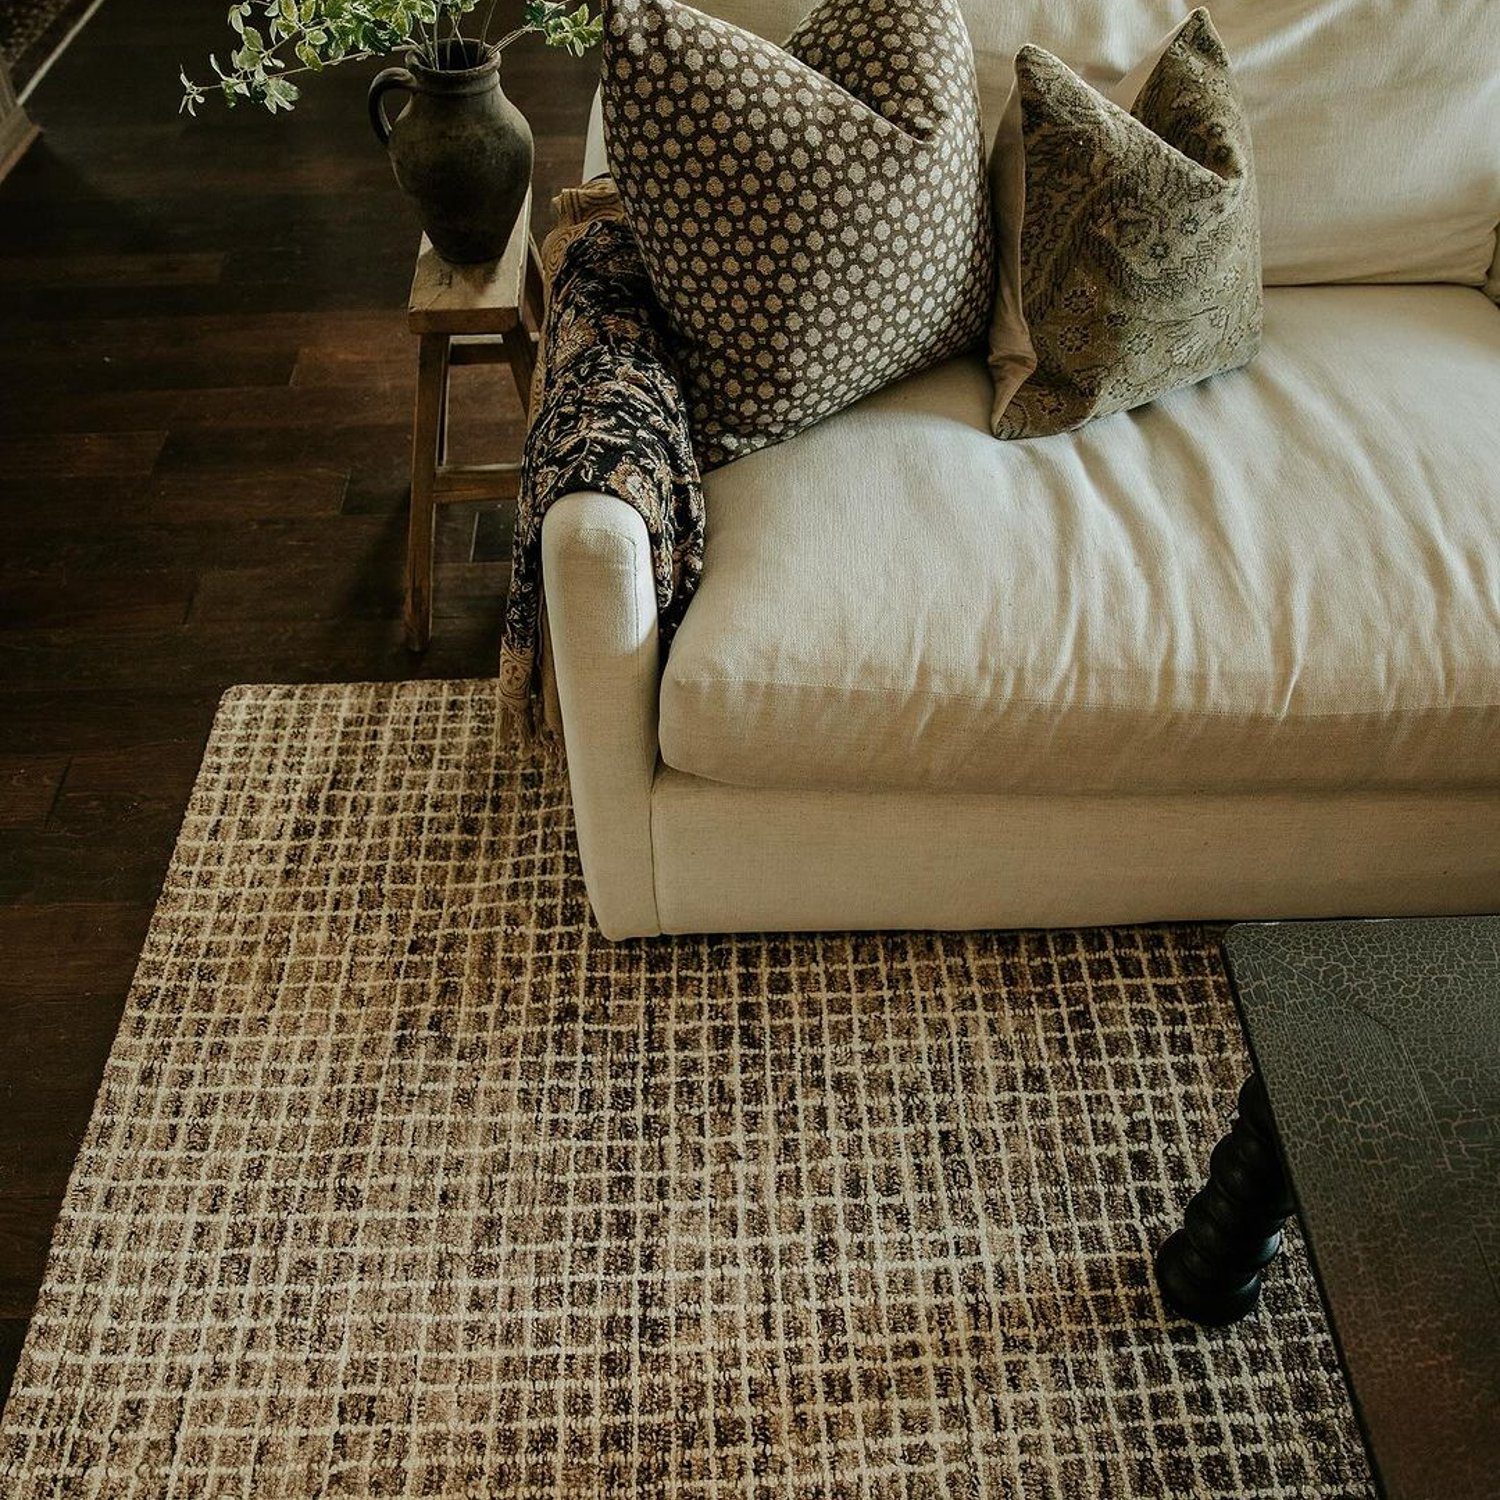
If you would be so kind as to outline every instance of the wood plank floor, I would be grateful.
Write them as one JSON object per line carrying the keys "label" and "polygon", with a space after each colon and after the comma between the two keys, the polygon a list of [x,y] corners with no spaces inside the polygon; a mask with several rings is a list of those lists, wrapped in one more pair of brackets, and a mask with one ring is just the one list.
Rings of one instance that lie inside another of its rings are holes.
{"label": "wood plank floor", "polygon": [[[495,669],[509,517],[454,508],[442,517],[434,646],[418,660],[402,646],[400,588],[415,351],[403,320],[417,232],[364,117],[368,66],[314,79],[294,117],[209,107],[196,122],[176,115],[178,62],[205,72],[207,52],[224,47],[223,7],[191,0],[109,0],[30,101],[45,135],[0,189],[0,1394],[9,1384],[41,1277],[50,1234],[219,694],[234,682],[489,675]],[[508,57],[502,79],[537,135],[537,202],[577,177],[595,65],[522,44]],[[454,428],[458,453],[507,458],[519,442],[522,420],[506,371],[461,371]]]}

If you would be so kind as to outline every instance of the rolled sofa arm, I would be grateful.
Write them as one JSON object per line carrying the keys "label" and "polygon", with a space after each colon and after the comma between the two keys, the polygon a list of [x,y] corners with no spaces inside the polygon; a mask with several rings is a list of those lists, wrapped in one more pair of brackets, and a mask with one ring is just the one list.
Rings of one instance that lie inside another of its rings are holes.
{"label": "rolled sofa arm", "polygon": [[602,110],[602,94],[597,89],[592,101],[587,129],[581,181],[587,182],[597,176],[608,174],[609,168],[604,140]]}
{"label": "rolled sofa arm", "polygon": [[610,939],[658,934],[651,832],[651,792],[656,769],[659,674],[658,620],[648,532],[639,514],[618,498],[597,493],[571,493],[550,506],[542,526],[542,560],[547,617],[561,709],[579,846],[587,889],[599,928]]}

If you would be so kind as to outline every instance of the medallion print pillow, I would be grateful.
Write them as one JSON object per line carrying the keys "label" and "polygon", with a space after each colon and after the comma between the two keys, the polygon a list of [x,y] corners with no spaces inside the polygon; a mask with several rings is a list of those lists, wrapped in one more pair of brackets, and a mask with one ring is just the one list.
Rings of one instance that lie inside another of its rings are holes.
{"label": "medallion print pillow", "polygon": [[991,429],[1001,438],[1028,438],[1060,433],[1243,364],[1259,348],[1262,314],[1259,222],[1249,130],[1226,55],[1206,10],[1195,10],[1158,52],[1115,89],[1119,104],[1103,97],[1047,51],[1028,45],[1016,57],[1016,81],[992,152],[990,178],[996,216],[999,270],[989,361],[995,387]]}
{"label": "medallion print pillow", "polygon": [[668,0],[611,0],[606,20],[601,93],[607,155],[627,217],[676,340],[700,464],[710,467],[781,441],[879,387],[982,341],[993,300],[992,235],[972,51],[957,0],[821,0],[781,48],[737,27]]}

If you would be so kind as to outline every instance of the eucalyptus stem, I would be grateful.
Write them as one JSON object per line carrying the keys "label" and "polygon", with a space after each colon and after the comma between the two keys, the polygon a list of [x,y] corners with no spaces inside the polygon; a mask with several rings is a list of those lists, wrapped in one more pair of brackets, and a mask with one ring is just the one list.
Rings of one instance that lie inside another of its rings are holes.
{"label": "eucalyptus stem", "polygon": [[[434,69],[442,68],[445,48],[467,42],[487,50],[500,0],[490,0],[482,23],[467,20],[486,0],[248,0],[233,0],[227,17],[236,41],[226,67],[211,55],[212,80],[201,85],[182,73],[182,109],[192,115],[213,91],[231,107],[243,100],[261,104],[272,112],[292,110],[301,93],[294,79],[347,62],[410,51]],[[509,0],[520,5],[521,23],[492,46],[498,53],[526,34],[537,33],[546,45],[565,48],[577,56],[602,40],[602,18],[590,12],[588,0],[570,12],[563,0]]]}
{"label": "eucalyptus stem", "polygon": [[482,42],[487,46],[494,21],[495,14],[500,0],[490,0],[480,34]]}

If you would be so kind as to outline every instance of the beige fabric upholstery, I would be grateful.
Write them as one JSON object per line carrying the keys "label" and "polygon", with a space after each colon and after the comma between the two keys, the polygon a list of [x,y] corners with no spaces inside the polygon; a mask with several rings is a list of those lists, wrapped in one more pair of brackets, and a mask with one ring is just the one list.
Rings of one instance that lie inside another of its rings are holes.
{"label": "beige fabric upholstery", "polygon": [[978,797],[914,793],[805,793],[725,787],[663,769],[652,796],[658,911],[663,930],[675,932],[1080,926],[1167,920],[1460,913],[1493,910],[1500,904],[1500,797],[1483,793],[1114,797]]}
{"label": "beige fabric upholstery", "polygon": [[1264,351],[1251,365],[1063,436],[1007,445],[988,435],[989,378],[977,357],[902,382],[790,441],[708,475],[704,580],[673,645],[661,691],[661,755],[674,768],[731,785],[985,792],[1500,787],[1500,312],[1475,289],[1344,287],[1268,291]]}
{"label": "beige fabric upholstery", "polygon": [[[1268,285],[1335,281],[1451,281],[1481,286],[1494,254],[1500,209],[1500,7],[1496,0],[1214,0],[1210,12],[1234,66],[1251,125],[1262,204],[1264,269]],[[1051,51],[1098,88],[1115,83],[1192,9],[1187,0],[961,0],[975,50],[982,106],[993,128],[1011,84],[1015,52],[1028,41]],[[781,42],[807,7],[805,0],[702,0],[700,7]]]}
{"label": "beige fabric upholstery", "polygon": [[586,136],[582,181],[586,182],[597,176],[608,174],[608,163],[604,144],[601,96],[597,90],[592,101]]}
{"label": "beige fabric upholstery", "polygon": [[640,515],[613,496],[570,495],[553,506],[543,523],[543,562],[546,605],[569,759],[568,770],[586,884],[598,924],[607,937],[658,931],[652,870],[650,793],[657,762],[656,723],[659,660],[656,605],[647,533]]}
{"label": "beige fabric upholstery", "polygon": [[[1067,438],[977,448],[991,388],[977,360],[905,384],[789,444],[730,467],[711,488],[709,580],[725,609],[706,633],[767,643],[769,614],[780,615],[778,671],[822,635],[839,684],[895,669],[931,698],[980,672],[989,697],[1039,682],[1030,744],[1005,747],[1025,776],[1060,793],[758,789],[718,784],[663,767],[656,758],[657,640],[644,534],[627,506],[596,496],[569,497],[547,518],[544,565],[581,852],[590,896],[605,935],[788,928],[1042,926],[1169,919],[1464,912],[1500,906],[1500,800],[1495,722],[1497,603],[1496,309],[1474,293],[1452,289],[1283,291],[1267,298],[1272,341],[1258,364]],[[1495,250],[1493,5],[1487,0],[1223,0],[1212,12],[1244,75],[1261,170],[1279,173],[1265,216],[1273,277],[1384,273],[1481,281]],[[1145,0],[966,2],[991,111],[1010,88],[1010,56],[1027,39],[1049,46],[1100,86],[1118,78],[1188,7]],[[1086,763],[1112,784],[1169,779],[1222,744],[1219,790],[1080,794],[1073,750],[1049,701],[1090,705],[1086,685],[1107,705],[1139,696],[1186,705],[1143,736],[1141,720],[1084,714]],[[877,764],[890,746],[769,722],[750,760],[823,780],[827,758]],[[1288,767],[1314,782],[1418,777],[1418,766],[1439,785],[1471,778],[1474,789],[1278,790],[1266,773]],[[708,7],[780,41],[800,14],[799,2],[707,0]],[[1232,706],[1275,710],[1218,726],[1191,709],[1221,692]],[[1354,724],[1304,710],[1330,698],[1375,709]],[[1093,682],[1049,675],[1063,657],[1095,664]],[[798,530],[754,546],[757,512]],[[931,723],[905,718],[893,733],[937,746]],[[1231,644],[1277,672],[1238,676]],[[859,632],[828,632],[858,592]],[[1108,642],[1135,648],[1118,659],[1148,672],[1109,672]],[[781,564],[806,552],[811,572],[789,575]],[[1335,560],[1359,588],[1332,586]],[[995,492],[994,454],[1012,454]],[[1340,765],[1319,773],[1321,745]],[[1246,52],[1254,23],[1272,29]],[[589,176],[604,160],[595,132]]]}

